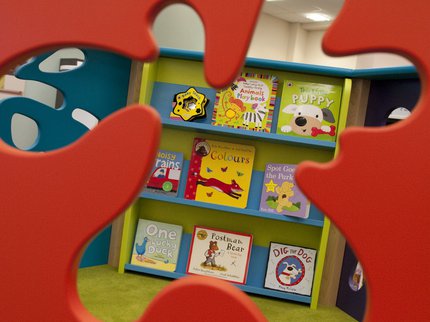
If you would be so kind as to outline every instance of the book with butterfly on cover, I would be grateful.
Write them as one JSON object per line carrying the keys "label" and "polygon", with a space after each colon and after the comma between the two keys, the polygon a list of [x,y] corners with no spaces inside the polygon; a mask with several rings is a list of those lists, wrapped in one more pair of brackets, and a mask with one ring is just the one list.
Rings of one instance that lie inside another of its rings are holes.
{"label": "book with butterfly on cover", "polygon": [[186,188],[184,198],[188,199],[241,208],[246,208],[250,187],[255,151],[253,146],[195,138],[194,140],[187,180]]}
{"label": "book with butterfly on cover", "polygon": [[270,133],[271,129],[273,114],[278,86],[278,81],[277,76],[248,73],[242,73],[233,83],[231,86],[221,91],[217,92],[212,119],[212,125],[217,126],[225,126],[234,128],[265,132]]}
{"label": "book with butterfly on cover", "polygon": [[268,163],[265,170],[260,201],[260,211],[263,212],[296,217],[305,218],[309,218],[310,202],[296,184],[295,177],[296,165],[288,164],[282,164]]}
{"label": "book with butterfly on cover", "polygon": [[303,75],[296,79],[293,77],[284,81],[276,131],[277,134],[334,142],[337,135],[342,93],[343,87],[335,80],[326,79],[327,83],[321,83],[317,81],[311,76]]}
{"label": "book with butterfly on cover", "polygon": [[139,219],[136,231],[131,260],[131,264],[144,267],[161,270],[174,272],[176,269],[182,236],[182,226],[145,219]]}

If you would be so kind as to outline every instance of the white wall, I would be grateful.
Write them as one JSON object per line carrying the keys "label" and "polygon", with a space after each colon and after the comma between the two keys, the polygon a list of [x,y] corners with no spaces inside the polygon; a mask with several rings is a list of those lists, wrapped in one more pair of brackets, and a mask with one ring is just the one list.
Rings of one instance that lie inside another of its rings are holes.
{"label": "white wall", "polygon": [[188,6],[181,4],[175,4],[167,7],[160,12],[153,24],[153,34],[157,41],[159,47],[164,47],[190,50],[203,51],[205,42],[204,28],[199,16]]}
{"label": "white wall", "polygon": [[325,54],[322,49],[322,39],[325,31],[316,31],[307,31],[307,41],[305,47],[304,55],[301,62],[306,63],[320,65],[336,67],[347,68],[355,68],[357,61],[357,56],[336,57],[332,57]]}
{"label": "white wall", "polygon": [[[327,55],[322,51],[321,44],[324,33],[325,24],[317,23],[304,25],[299,23],[290,23],[261,12],[248,52],[248,57],[260,58],[328,66],[346,68],[367,68],[410,65],[409,61],[397,55],[381,53],[340,57],[332,57]],[[153,30],[159,46],[189,50],[203,51],[205,42],[203,25],[198,15],[189,7],[185,5],[178,4],[167,6],[157,17],[154,23]],[[187,21],[178,25],[177,21]]]}
{"label": "white wall", "polygon": [[289,50],[287,54],[287,61],[294,62],[304,62],[303,58],[305,54],[306,44],[308,40],[308,36],[306,31],[301,27],[301,24],[297,23],[290,23],[290,31],[288,36]]}
{"label": "white wall", "polygon": [[247,55],[249,57],[259,58],[263,57],[267,59],[278,60],[284,61],[288,59],[289,45],[288,41],[290,24],[280,19],[262,13],[259,17],[257,26],[256,26],[252,40]]}
{"label": "white wall", "polygon": [[389,53],[373,53],[369,54],[362,54],[357,56],[357,60],[356,69],[362,69],[378,67],[384,67],[403,66],[407,66],[413,64],[409,60],[401,56]]}

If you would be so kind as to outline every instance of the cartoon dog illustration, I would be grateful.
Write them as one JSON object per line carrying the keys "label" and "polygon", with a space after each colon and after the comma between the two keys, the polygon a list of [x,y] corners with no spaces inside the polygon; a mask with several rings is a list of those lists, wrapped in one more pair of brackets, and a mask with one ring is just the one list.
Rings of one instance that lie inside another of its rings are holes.
{"label": "cartoon dog illustration", "polygon": [[281,186],[277,186],[276,188],[276,192],[278,195],[278,204],[276,210],[279,213],[283,211],[283,207],[287,207],[288,208],[292,206],[292,202],[288,199],[293,196],[294,196],[294,192],[292,189],[294,186],[294,184],[290,182],[286,181],[284,182],[283,182]]}
{"label": "cartoon dog illustration", "polygon": [[219,248],[217,244],[217,241],[210,241],[209,243],[209,247],[204,254],[205,258],[206,256],[206,261],[202,264],[208,267],[209,265],[213,267],[217,266],[214,258],[220,255]]}
{"label": "cartoon dog illustration", "polygon": [[316,136],[320,134],[327,134],[331,136],[335,136],[335,126],[322,125],[323,120],[333,124],[335,121],[333,114],[328,108],[322,108],[312,105],[302,105],[290,104],[282,110],[285,113],[294,115],[289,125],[285,125],[281,127],[281,132],[287,133],[292,132],[304,136]]}
{"label": "cartoon dog illustration", "polygon": [[288,262],[284,262],[282,263],[287,265],[286,266],[284,270],[280,273],[278,277],[280,281],[284,284],[288,285],[292,284],[293,280],[297,278],[297,274],[298,275],[302,273],[302,271],[301,269],[297,269],[295,264],[291,264],[291,266]]}

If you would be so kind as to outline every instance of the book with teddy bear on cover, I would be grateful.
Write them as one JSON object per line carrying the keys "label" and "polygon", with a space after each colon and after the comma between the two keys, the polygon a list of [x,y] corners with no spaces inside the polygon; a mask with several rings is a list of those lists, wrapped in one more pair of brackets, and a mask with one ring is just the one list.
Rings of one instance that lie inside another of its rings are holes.
{"label": "book with teddy bear on cover", "polygon": [[200,226],[195,226],[190,249],[190,253],[187,268],[187,273],[214,277],[239,284],[245,284],[247,276],[249,262],[251,253],[253,236],[250,234],[235,232]]}
{"label": "book with teddy bear on cover", "polygon": [[303,218],[309,218],[309,213],[310,205],[309,201],[296,184],[294,176],[296,168],[296,165],[286,164],[280,164],[270,163],[266,165],[263,183],[260,204],[260,211],[263,212]]}

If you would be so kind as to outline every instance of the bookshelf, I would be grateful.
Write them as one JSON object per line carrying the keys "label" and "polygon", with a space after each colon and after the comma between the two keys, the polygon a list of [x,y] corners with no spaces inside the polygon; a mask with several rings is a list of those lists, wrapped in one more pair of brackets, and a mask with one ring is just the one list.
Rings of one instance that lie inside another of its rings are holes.
{"label": "bookshelf", "polygon": [[[327,162],[333,159],[338,148],[336,142],[322,141],[299,137],[285,136],[276,134],[277,115],[279,109],[281,93],[277,95],[271,134],[210,125],[215,98],[216,90],[210,87],[204,79],[202,55],[198,53],[174,50],[161,50],[161,56],[156,62],[144,65],[143,70],[140,102],[151,105],[158,110],[162,118],[163,130],[160,149],[183,152],[185,160],[190,160],[193,139],[197,137],[240,144],[253,145],[256,150],[251,187],[247,207],[243,209],[184,199],[185,180],[187,176],[188,162],[184,161],[184,167],[177,197],[145,193],[127,210],[124,219],[119,265],[119,272],[132,271],[176,279],[185,275],[191,236],[194,225],[199,225],[253,234],[254,238],[249,267],[247,284],[238,286],[246,292],[285,299],[309,304],[312,309],[317,307],[327,244],[330,222],[319,210],[312,206],[309,218],[304,219],[264,213],[258,211],[265,166],[268,162],[297,164],[303,161]],[[317,249],[317,258],[311,296],[307,296],[266,289],[264,283],[270,241]],[[166,272],[129,265],[138,218],[183,225],[184,233],[176,272]],[[337,84],[343,86],[338,126],[338,134],[345,128],[352,83],[350,79],[342,75],[348,74],[342,69],[316,67],[312,66],[252,59],[245,64],[244,72],[276,75],[280,81],[291,76],[300,77],[301,73],[311,75],[316,82]],[[177,122],[169,118],[173,95],[189,87],[193,87],[206,95],[210,100],[206,118],[190,122]]]}

